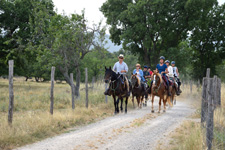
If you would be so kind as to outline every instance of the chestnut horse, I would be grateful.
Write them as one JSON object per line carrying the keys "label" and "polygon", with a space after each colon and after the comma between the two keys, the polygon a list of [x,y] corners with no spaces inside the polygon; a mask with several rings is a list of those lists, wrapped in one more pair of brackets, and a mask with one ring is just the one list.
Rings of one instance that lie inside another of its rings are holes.
{"label": "chestnut horse", "polygon": [[[163,112],[167,111],[166,110],[166,102],[168,102],[172,107],[172,105],[169,99],[168,93],[166,89],[166,87],[162,78],[161,74],[160,74],[154,70],[152,75],[151,77],[153,82],[152,84],[152,88],[149,90],[151,90],[152,98],[152,113],[154,113],[154,107],[153,105],[154,101],[154,97],[157,96],[159,97],[159,112],[158,110],[159,114],[161,110],[161,101],[163,101],[164,108]],[[172,90],[172,88],[170,85],[170,90]]]}
{"label": "chestnut horse", "polygon": [[142,105],[144,97],[147,93],[147,92],[144,87],[146,85],[141,84],[140,80],[137,76],[137,72],[136,74],[131,74],[131,78],[130,82],[131,80],[132,93],[132,97],[133,107],[135,107],[134,104],[134,97],[136,96],[137,101],[139,109],[140,108],[142,108]]}

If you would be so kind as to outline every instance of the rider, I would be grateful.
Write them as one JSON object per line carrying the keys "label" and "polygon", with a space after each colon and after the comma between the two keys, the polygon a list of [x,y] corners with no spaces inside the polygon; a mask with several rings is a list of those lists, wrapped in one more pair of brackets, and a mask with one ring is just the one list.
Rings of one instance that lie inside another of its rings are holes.
{"label": "rider", "polygon": [[[128,71],[128,67],[126,63],[122,60],[124,60],[124,55],[122,54],[121,53],[118,57],[119,61],[114,64],[113,69],[115,72],[120,74],[123,80],[124,83],[124,81],[127,82],[128,81],[126,78],[126,81],[125,80],[126,77],[125,76]],[[109,87],[104,93],[105,95],[109,95],[110,97]],[[129,88],[128,89],[127,87],[127,89],[129,93]],[[129,87],[128,85],[128,82],[127,85]]]}
{"label": "rider", "polygon": [[148,67],[148,72],[150,73],[150,77],[151,76],[153,72],[152,72],[150,67]]}
{"label": "rider", "polygon": [[147,69],[149,68],[146,66],[144,66],[144,68],[143,75],[145,79],[151,78],[150,73]]}
{"label": "rider", "polygon": [[145,82],[145,78],[143,76],[143,71],[141,69],[141,65],[140,64],[136,64],[136,69],[133,70],[133,74],[136,74],[137,72],[137,77],[141,80],[139,81]]}
{"label": "rider", "polygon": [[[170,62],[171,61],[167,60],[165,62],[167,66],[168,70],[167,77],[168,75],[169,79],[173,80],[174,82],[174,77],[173,68],[174,67],[170,66]],[[176,86],[176,94],[179,95],[180,94],[179,91],[177,84],[176,84],[175,88]]]}
{"label": "rider", "polygon": [[168,96],[171,96],[171,93],[169,89],[169,82],[167,77],[166,76],[167,72],[168,74],[168,69],[166,64],[164,64],[165,58],[166,57],[162,56],[160,58],[160,62],[161,63],[157,64],[156,69],[161,75],[165,77],[167,86],[168,94]]}
{"label": "rider", "polygon": [[133,74],[137,74],[137,76],[141,82],[142,84],[143,86],[144,84],[144,90],[146,90],[147,83],[146,85],[145,81],[146,81],[143,75],[144,75],[143,70],[142,72],[141,65],[140,64],[136,64],[136,69],[133,70]]}
{"label": "rider", "polygon": [[180,89],[181,82],[180,82],[178,69],[175,65],[175,61],[172,61],[171,64],[172,64],[174,77],[176,78],[178,85],[178,89],[181,94],[182,92]]}

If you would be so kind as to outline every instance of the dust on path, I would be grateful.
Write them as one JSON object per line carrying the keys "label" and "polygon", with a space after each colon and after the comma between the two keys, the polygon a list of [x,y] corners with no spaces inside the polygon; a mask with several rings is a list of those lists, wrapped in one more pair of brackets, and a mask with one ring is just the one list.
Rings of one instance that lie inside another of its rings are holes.
{"label": "dust on path", "polygon": [[[160,139],[167,140],[163,137],[168,135],[172,131],[179,126],[181,122],[187,119],[187,117],[194,113],[195,109],[191,108],[191,106],[184,102],[177,101],[177,105],[170,109],[167,109],[167,113],[151,113],[150,107],[152,103],[148,102],[148,106],[138,110],[138,109],[131,111],[128,110],[128,114],[121,114],[107,118],[98,122],[79,128],[79,129],[50,138],[44,140],[36,143],[19,148],[16,150],[86,150],[90,149],[111,150],[140,150],[145,149],[152,150],[156,148]],[[155,104],[154,102],[156,112],[158,109],[158,101],[156,98]]]}

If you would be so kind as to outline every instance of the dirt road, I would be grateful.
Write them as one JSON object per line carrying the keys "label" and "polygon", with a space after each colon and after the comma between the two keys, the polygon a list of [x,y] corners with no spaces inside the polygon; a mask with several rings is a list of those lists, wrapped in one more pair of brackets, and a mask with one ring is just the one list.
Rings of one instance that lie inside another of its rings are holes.
{"label": "dirt road", "polygon": [[[170,109],[167,109],[166,113],[151,113],[150,106],[150,102],[148,102],[148,106],[143,108],[139,110],[128,111],[128,114],[121,114],[111,117],[105,119],[101,121],[85,126],[73,131],[35,143],[24,147],[18,148],[18,150],[86,150],[90,149],[111,150],[134,150],[151,149],[155,149],[157,145],[159,140],[167,140],[163,138],[181,124],[180,123],[193,113],[195,110],[186,103],[177,101],[177,105]],[[158,108],[158,99],[155,102],[155,111],[157,112]]]}

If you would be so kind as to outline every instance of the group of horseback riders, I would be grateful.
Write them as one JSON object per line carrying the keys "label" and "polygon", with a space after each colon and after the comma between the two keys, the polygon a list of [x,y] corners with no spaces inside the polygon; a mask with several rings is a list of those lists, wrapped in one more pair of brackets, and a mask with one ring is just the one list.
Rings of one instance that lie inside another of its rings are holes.
{"label": "group of horseback riders", "polygon": [[[156,72],[158,72],[162,77],[166,84],[166,88],[168,92],[168,96],[171,96],[171,92],[169,89],[170,85],[170,81],[171,82],[175,83],[176,95],[180,95],[181,91],[180,88],[181,83],[179,79],[179,74],[178,69],[175,65],[175,61],[172,61],[171,64],[173,66],[170,66],[170,61],[168,60],[165,61],[165,57],[161,55],[159,63],[156,67]],[[141,69],[141,65],[140,64],[136,64],[136,69],[133,70],[133,75],[137,75],[135,76],[140,80],[142,85],[143,85],[145,91],[149,86],[148,94],[151,94],[151,89],[152,85],[151,76],[153,72],[152,72],[150,67],[146,66],[144,66],[144,70]],[[121,80],[122,84],[126,84],[127,90],[127,96],[130,96],[131,89],[129,88],[130,86],[129,82],[130,82],[127,78],[126,73],[128,72],[128,68],[127,64],[123,61],[124,59],[124,55],[122,54],[121,53],[118,57],[119,61],[114,64],[113,69],[118,75],[119,73],[119,79]],[[111,95],[110,90],[110,88],[109,88],[103,93],[106,95]],[[146,84],[149,83],[151,84]]]}

